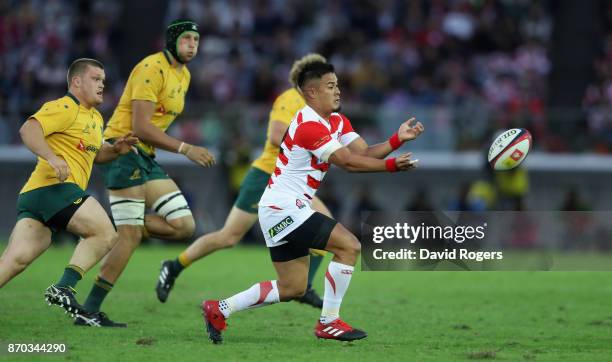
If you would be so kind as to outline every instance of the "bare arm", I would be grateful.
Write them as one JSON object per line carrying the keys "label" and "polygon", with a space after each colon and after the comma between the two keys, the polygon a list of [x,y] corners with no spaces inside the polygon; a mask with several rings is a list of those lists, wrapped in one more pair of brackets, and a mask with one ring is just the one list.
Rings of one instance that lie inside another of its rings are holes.
{"label": "bare arm", "polygon": [[[407,153],[395,158],[384,160],[361,155],[353,153],[346,147],[342,147],[331,154],[329,158],[329,162],[337,166],[350,172],[373,172],[396,171],[402,171],[416,167],[416,161],[411,161],[410,159],[411,153]],[[394,164],[394,169],[391,167],[390,163]]]}
{"label": "bare arm", "polygon": [[282,140],[287,129],[289,126],[282,122],[277,120],[273,120],[270,124],[270,128],[268,136],[270,143],[276,147],[280,147]]}
{"label": "bare arm", "polygon": [[[384,142],[369,146],[364,139],[360,137],[351,142],[348,146],[351,152],[370,157],[381,159],[386,157],[404,142],[413,140],[419,136],[424,130],[423,125],[418,121],[413,127],[412,123],[417,119],[412,118],[400,125],[398,132],[388,140]],[[397,137],[395,148],[393,147],[391,138]]]}
{"label": "bare arm", "polygon": [[43,130],[39,122],[33,118],[29,118],[22,126],[19,131],[22,140],[28,149],[38,156],[46,160],[55,171],[58,179],[63,182],[67,179],[70,174],[69,168],[65,160],[55,154],[46,141]]}
{"label": "bare arm", "polygon": [[104,143],[96,155],[94,162],[99,163],[106,163],[112,161],[121,155],[125,154],[132,151],[135,151],[134,145],[138,143],[138,138],[134,137],[131,132],[125,136],[117,139],[113,144],[108,143]]}
{"label": "bare arm", "polygon": [[153,125],[151,121],[155,111],[155,103],[149,101],[139,100],[132,100],[132,128],[135,136],[144,142],[152,146],[172,152],[177,152],[182,142],[168,135],[163,131]]}
{"label": "bare arm", "polygon": [[106,163],[111,161],[119,157],[119,153],[115,152],[115,151],[112,144],[104,142],[96,156],[94,160],[94,162],[99,163]]}
{"label": "bare arm", "polygon": [[206,167],[214,165],[215,161],[213,157],[206,148],[184,143],[170,136],[152,124],[151,121],[155,111],[155,105],[153,102],[140,100],[132,100],[132,123],[134,135],[144,142],[157,148],[160,148],[171,152],[182,153],[193,162]]}
{"label": "bare arm", "polygon": [[374,158],[378,159],[382,159],[389,155],[393,150],[393,149],[388,141],[381,143],[375,145],[369,146],[363,138],[359,137],[349,144],[348,147],[352,153],[360,155]]}

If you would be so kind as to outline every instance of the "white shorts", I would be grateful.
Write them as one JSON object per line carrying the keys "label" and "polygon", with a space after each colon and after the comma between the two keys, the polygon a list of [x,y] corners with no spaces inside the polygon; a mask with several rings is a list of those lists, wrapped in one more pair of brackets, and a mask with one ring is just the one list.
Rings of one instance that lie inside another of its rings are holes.
{"label": "white shorts", "polygon": [[259,203],[258,214],[260,226],[264,235],[267,247],[274,247],[287,243],[283,238],[301,225],[311,216],[316,212],[311,207],[310,201],[306,199],[299,199],[283,194],[279,197],[279,193],[275,193],[273,198],[272,195],[264,195]]}

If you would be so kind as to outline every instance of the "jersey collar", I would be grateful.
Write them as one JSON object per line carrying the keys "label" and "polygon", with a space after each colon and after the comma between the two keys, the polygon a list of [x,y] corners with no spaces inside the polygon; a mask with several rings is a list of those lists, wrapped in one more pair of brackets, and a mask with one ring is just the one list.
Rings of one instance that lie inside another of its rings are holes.
{"label": "jersey collar", "polygon": [[80,105],[80,101],[72,94],[73,93],[67,92],[66,96],[70,98],[78,105]]}
{"label": "jersey collar", "polygon": [[316,116],[320,122],[321,122],[326,125],[330,126],[331,124],[331,123],[321,116],[312,108],[308,105],[306,103],[305,108],[306,108],[308,112],[310,112]]}
{"label": "jersey collar", "polygon": [[168,54],[167,50],[163,49],[165,50],[162,50],[162,52],[165,58],[168,62],[168,63],[172,68],[172,61],[169,54]]}

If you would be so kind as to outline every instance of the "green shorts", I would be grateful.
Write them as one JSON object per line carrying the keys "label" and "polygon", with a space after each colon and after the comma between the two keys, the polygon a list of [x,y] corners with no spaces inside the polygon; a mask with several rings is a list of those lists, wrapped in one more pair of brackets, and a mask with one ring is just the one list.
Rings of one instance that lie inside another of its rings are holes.
{"label": "green shorts", "polygon": [[238,208],[249,213],[254,213],[255,215],[258,211],[258,204],[264,192],[269,180],[270,176],[271,175],[255,167],[251,167],[245,177],[241,185],[239,193],[234,205]]}
{"label": "green shorts", "polygon": [[[158,179],[170,179],[168,175],[154,159],[154,156],[149,155],[137,146],[138,154],[130,152],[110,162],[101,165],[104,172],[104,181],[106,188],[111,190],[127,188],[144,184],[148,181]],[[108,142],[112,143],[113,139],[109,139]]]}
{"label": "green shorts", "polygon": [[17,203],[17,220],[28,218],[38,220],[55,231],[65,228],[69,220],[83,202],[89,195],[77,185],[73,183],[62,183],[39,188],[20,194]]}

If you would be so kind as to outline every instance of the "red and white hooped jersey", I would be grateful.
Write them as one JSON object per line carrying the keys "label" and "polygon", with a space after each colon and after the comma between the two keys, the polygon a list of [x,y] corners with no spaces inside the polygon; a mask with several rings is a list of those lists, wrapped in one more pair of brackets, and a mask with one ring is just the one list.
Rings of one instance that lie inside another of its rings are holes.
{"label": "red and white hooped jersey", "polygon": [[315,194],[330,166],[328,159],[331,154],[342,146],[346,146],[359,137],[353,128],[348,118],[339,113],[332,113],[328,121],[321,117],[308,105],[297,112],[288,128],[280,147],[280,152],[276,162],[276,166],[260,203],[273,203],[277,193],[288,194],[295,198],[311,200]]}

